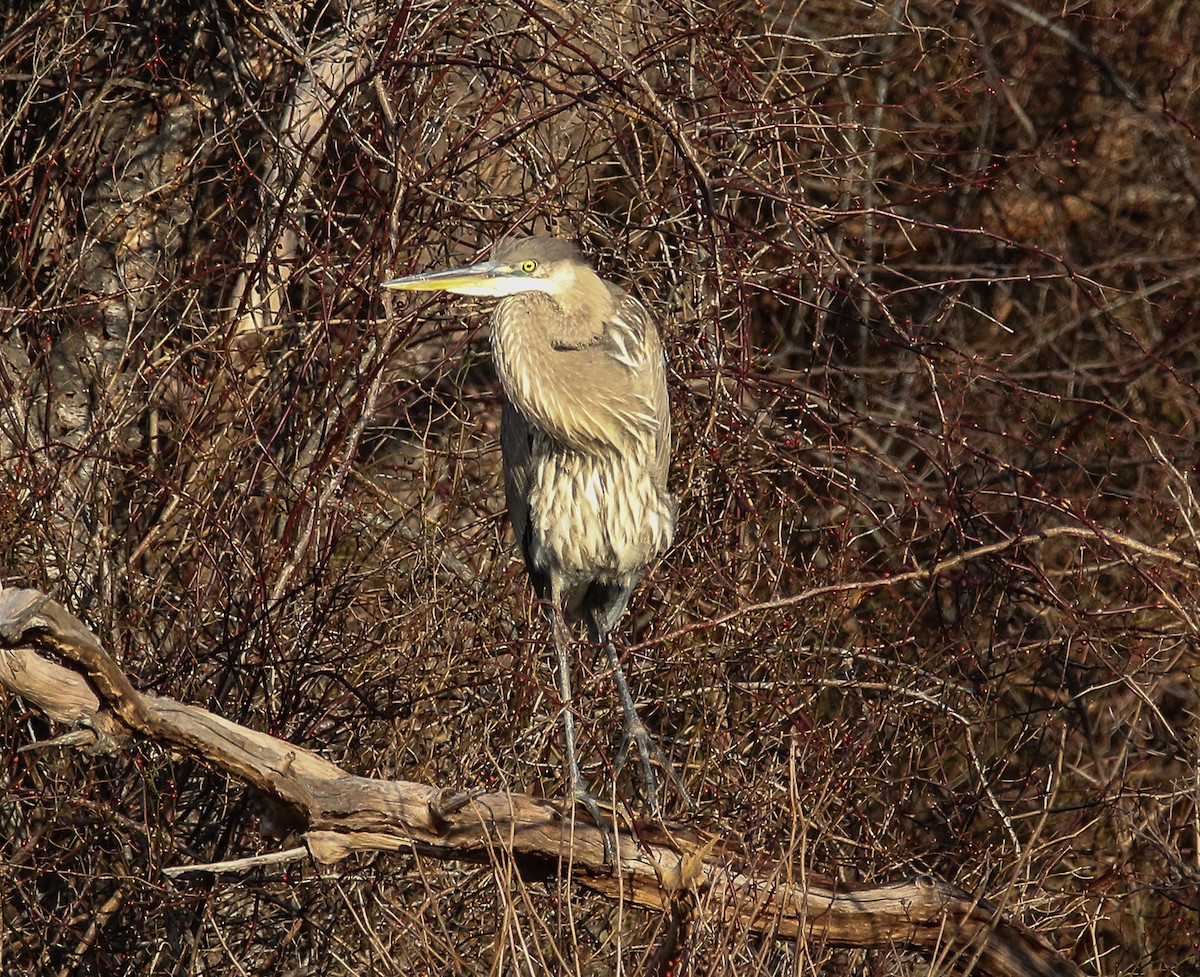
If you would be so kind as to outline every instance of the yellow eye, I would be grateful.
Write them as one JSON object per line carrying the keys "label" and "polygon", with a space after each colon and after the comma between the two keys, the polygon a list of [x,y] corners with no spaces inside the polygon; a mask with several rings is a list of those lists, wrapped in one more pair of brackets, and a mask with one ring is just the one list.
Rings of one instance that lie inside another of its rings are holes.
{"label": "yellow eye", "polygon": [[531,274],[538,268],[538,262],[529,258],[521,263],[520,267],[523,272],[527,274]]}

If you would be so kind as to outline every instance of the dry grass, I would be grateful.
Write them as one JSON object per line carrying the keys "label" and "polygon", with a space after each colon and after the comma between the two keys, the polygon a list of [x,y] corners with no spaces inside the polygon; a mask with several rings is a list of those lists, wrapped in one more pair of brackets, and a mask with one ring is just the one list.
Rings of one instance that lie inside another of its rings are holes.
{"label": "dry grass", "polygon": [[[496,381],[485,352],[483,307],[382,298],[374,285],[387,274],[470,256],[511,227],[567,233],[660,315],[669,349],[682,519],[677,545],[634,598],[627,665],[646,712],[702,803],[699,818],[807,871],[873,881],[930,871],[1004,905],[1096,974],[1192,974],[1199,895],[1197,380],[1200,16],[1184,1],[1074,5],[818,2],[636,5],[417,3],[344,22],[332,7],[142,6],[8,5],[0,38],[0,225],[5,235],[0,352],[0,582],[47,588],[93,625],[138,683],[321,749],[356,772],[556,793],[563,787],[556,703],[546,638],[502,525]],[[146,749],[110,760],[14,751],[49,730],[12,699],[0,718],[10,763],[0,802],[3,970],[35,974],[494,974],[640,972],[661,921],[517,877],[509,864],[451,869],[410,857],[368,858],[337,871],[166,887],[160,868],[271,848],[256,800],[191,764]],[[700,926],[690,959],[694,974],[924,974],[931,965],[899,955],[778,946]],[[584,755],[602,784],[621,720],[601,663],[583,658],[577,674]]]}

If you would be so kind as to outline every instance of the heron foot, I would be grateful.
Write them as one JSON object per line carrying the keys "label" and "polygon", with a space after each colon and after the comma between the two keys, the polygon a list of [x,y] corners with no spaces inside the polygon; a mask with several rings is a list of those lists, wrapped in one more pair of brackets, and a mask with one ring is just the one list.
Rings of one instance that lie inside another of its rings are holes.
{"label": "heron foot", "polygon": [[620,700],[624,717],[624,732],[614,765],[614,778],[618,776],[628,755],[631,743],[636,743],[644,780],[644,788],[652,813],[657,817],[661,817],[661,810],[658,798],[658,783],[653,770],[652,758],[657,761],[677,789],[687,807],[695,809],[695,803],[672,764],[639,716],[614,643],[609,638],[606,642],[606,651]]}
{"label": "heron foot", "polygon": [[598,801],[579,780],[572,785],[569,795],[569,801],[583,806],[601,833],[604,857],[604,863],[610,870],[616,868],[617,863],[616,844],[613,826],[604,817]]}
{"label": "heron foot", "polygon": [[614,764],[614,777],[619,776],[630,751],[631,744],[636,744],[644,782],[643,787],[652,812],[656,816],[662,816],[658,798],[658,783],[651,760],[657,761],[676,788],[688,808],[695,808],[695,803],[672,764],[657,741],[634,710],[626,713],[624,734]]}

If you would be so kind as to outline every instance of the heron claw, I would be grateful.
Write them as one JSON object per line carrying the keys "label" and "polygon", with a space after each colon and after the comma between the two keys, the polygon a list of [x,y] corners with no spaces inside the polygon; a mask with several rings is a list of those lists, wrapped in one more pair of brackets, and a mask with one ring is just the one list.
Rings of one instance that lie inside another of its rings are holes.
{"label": "heron claw", "polygon": [[679,793],[687,807],[694,808],[695,803],[672,764],[656,740],[635,712],[633,718],[626,717],[625,729],[614,763],[614,778],[619,775],[629,754],[631,743],[636,743],[643,777],[645,795],[654,816],[661,817],[661,809],[658,796],[658,784],[651,761],[656,760]]}
{"label": "heron claw", "polygon": [[617,863],[617,854],[614,828],[603,816],[598,801],[579,780],[573,785],[570,794],[571,800],[583,806],[601,833],[604,857],[604,864],[611,870],[615,870]]}

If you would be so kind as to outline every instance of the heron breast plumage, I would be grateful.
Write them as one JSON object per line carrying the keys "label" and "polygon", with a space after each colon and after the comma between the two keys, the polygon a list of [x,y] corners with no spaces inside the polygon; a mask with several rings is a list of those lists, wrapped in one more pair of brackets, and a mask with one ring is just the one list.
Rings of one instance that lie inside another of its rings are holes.
{"label": "heron breast plumage", "polygon": [[675,500],[648,477],[646,464],[612,452],[584,454],[563,448],[541,431],[534,434],[534,468],[530,478],[528,504],[530,562],[543,573],[561,574],[569,590],[597,578],[632,587],[645,565],[666,551],[672,541],[675,521]]}

